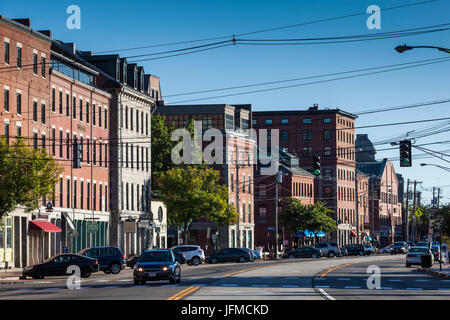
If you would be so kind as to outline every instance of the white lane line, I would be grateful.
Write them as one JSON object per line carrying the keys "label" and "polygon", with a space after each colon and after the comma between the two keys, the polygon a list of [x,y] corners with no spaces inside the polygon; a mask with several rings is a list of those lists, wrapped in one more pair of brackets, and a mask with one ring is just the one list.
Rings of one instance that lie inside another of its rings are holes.
{"label": "white lane line", "polygon": [[348,289],[361,289],[361,287],[359,286],[346,286],[343,288]]}
{"label": "white lane line", "polygon": [[406,288],[406,290],[424,290],[421,288]]}
{"label": "white lane line", "polygon": [[62,290],[67,288],[55,287],[53,288],[35,288],[38,290]]}
{"label": "white lane line", "polygon": [[258,285],[254,284],[254,285],[251,286],[253,287],[268,287],[268,285]]}
{"label": "white lane line", "polygon": [[387,281],[391,282],[401,282],[404,280],[393,279],[391,279]]}
{"label": "white lane line", "polygon": [[330,288],[330,286],[316,286],[314,287],[319,289],[322,288]]}
{"label": "white lane line", "polygon": [[417,279],[419,280],[415,280],[413,281],[420,282],[428,282],[431,280],[423,279]]}
{"label": "white lane line", "polygon": [[122,279],[117,281],[121,282],[130,282],[134,280],[131,279]]}
{"label": "white lane line", "polygon": [[161,285],[161,287],[175,287],[179,285],[174,284],[169,284],[167,285]]}
{"label": "white lane line", "polygon": [[339,278],[336,280],[343,281],[349,281],[352,279],[348,278]]}
{"label": "white lane line", "polygon": [[109,282],[112,280],[97,280],[93,282],[100,283]]}
{"label": "white lane line", "polygon": [[46,282],[42,281],[44,282],[32,282],[32,284],[51,284],[56,282]]}
{"label": "white lane line", "polygon": [[202,277],[185,277],[187,278],[183,278],[186,279],[194,280],[197,279],[202,279]]}
{"label": "white lane line", "polygon": [[286,277],[283,279],[288,280],[297,280],[300,278],[298,277]]}
{"label": "white lane line", "polygon": [[336,300],[336,299],[332,297],[322,289],[319,289],[319,291],[326,299],[331,300]]}
{"label": "white lane line", "polygon": [[326,278],[314,278],[314,280],[326,280]]}
{"label": "white lane line", "polygon": [[379,289],[384,290],[392,290],[392,287],[382,287]]}
{"label": "white lane line", "polygon": [[284,285],[281,287],[286,288],[299,288],[299,286],[297,285]]}
{"label": "white lane line", "polygon": [[100,287],[105,289],[116,288],[122,288],[119,286],[102,286],[104,287]]}

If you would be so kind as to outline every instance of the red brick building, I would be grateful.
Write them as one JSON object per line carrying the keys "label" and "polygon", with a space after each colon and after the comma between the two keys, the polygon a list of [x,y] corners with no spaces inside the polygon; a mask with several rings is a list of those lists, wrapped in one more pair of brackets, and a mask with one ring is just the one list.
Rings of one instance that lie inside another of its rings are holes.
{"label": "red brick building", "polygon": [[370,184],[369,185],[370,176],[364,173],[357,169],[356,172],[356,178],[358,199],[358,214],[359,218],[358,223],[357,232],[360,236],[360,240],[363,242],[370,242],[372,238],[371,237],[370,225],[369,206],[369,200],[370,192],[369,188]]}
{"label": "red brick building", "polygon": [[[264,247],[266,251],[270,249],[275,250],[275,207],[276,189],[275,184],[277,179],[277,175],[261,175],[261,170],[255,166],[255,180],[254,184],[255,190],[255,247]],[[298,199],[305,205],[314,204],[314,176],[306,170],[302,169],[298,166],[298,158],[288,153],[281,152],[279,169],[282,173],[282,180],[278,187],[278,198],[294,198]],[[282,224],[279,223],[279,240],[278,244],[280,249],[282,244],[286,249],[290,249],[294,247],[295,240],[294,235],[283,228]],[[278,211],[281,212],[285,206],[284,201],[279,201]]]}
{"label": "red brick building", "polygon": [[[249,135],[251,116],[251,105],[165,105],[156,109],[156,113],[165,116],[166,123],[174,123],[176,128],[184,128],[190,120],[201,121],[203,131],[214,128],[221,132],[223,139],[223,160],[221,164],[212,164],[212,167],[221,172],[221,183],[228,186],[229,194],[229,203],[234,205],[240,214],[240,218],[238,224],[219,228],[214,224],[205,220],[193,223],[190,229],[190,240],[193,244],[197,244],[206,250],[231,247],[241,247],[254,248],[254,225],[253,214],[254,210],[253,193],[253,154],[256,143]],[[205,147],[210,142],[204,142]]]}
{"label": "red brick building", "polygon": [[280,138],[279,145],[281,149],[298,157],[301,167],[311,172],[313,163],[313,155],[318,154],[321,158],[321,175],[316,180],[314,186],[314,195],[315,201],[321,201],[326,203],[327,207],[335,211],[334,218],[338,223],[338,231],[330,235],[332,239],[340,245],[356,242],[355,174],[355,121],[357,116],[339,109],[320,109],[316,105],[306,110],[278,111],[265,111],[253,112],[253,128],[260,129],[278,129]]}

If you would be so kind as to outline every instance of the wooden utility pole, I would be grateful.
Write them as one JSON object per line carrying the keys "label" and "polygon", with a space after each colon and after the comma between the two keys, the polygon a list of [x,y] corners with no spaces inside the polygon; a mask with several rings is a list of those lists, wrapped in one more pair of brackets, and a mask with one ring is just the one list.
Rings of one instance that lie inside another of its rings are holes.
{"label": "wooden utility pole", "polygon": [[411,240],[409,238],[409,187],[410,181],[408,178],[407,182],[406,197],[406,229],[405,233],[406,237],[405,236],[406,240],[407,241]]}

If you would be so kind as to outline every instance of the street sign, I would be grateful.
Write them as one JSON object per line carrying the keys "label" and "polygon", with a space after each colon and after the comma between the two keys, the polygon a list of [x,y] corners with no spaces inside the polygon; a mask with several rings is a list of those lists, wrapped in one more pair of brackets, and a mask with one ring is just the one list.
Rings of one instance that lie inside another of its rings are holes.
{"label": "street sign", "polygon": [[423,213],[420,208],[417,208],[415,212],[416,217],[419,218],[423,215]]}
{"label": "street sign", "polygon": [[98,224],[94,221],[87,221],[86,228],[87,232],[90,233],[96,233],[98,230]]}

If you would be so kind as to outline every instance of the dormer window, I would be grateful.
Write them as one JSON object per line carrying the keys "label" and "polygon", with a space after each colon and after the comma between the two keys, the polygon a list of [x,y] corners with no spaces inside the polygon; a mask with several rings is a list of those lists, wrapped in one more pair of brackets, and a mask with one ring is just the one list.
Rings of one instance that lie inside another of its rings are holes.
{"label": "dormer window", "polygon": [[136,90],[138,86],[137,81],[138,83],[138,74],[137,69],[135,66],[134,73],[134,87]]}
{"label": "dormer window", "polygon": [[141,72],[140,77],[140,91],[143,92],[144,90],[144,72]]}
{"label": "dormer window", "polygon": [[116,63],[116,80],[120,81],[120,60],[117,60]]}
{"label": "dormer window", "polygon": [[123,66],[123,83],[126,84],[127,84],[127,65],[126,61],[124,61]]}

